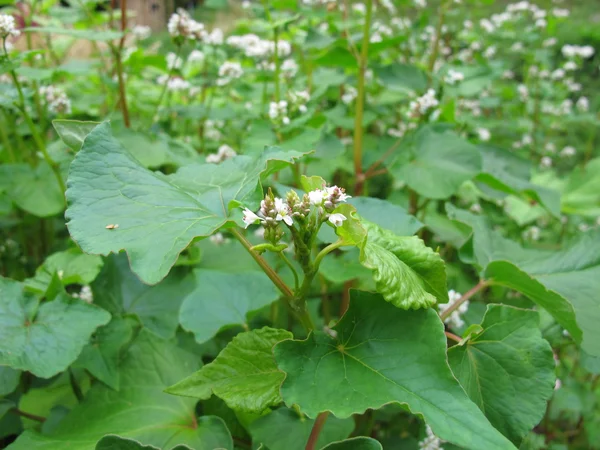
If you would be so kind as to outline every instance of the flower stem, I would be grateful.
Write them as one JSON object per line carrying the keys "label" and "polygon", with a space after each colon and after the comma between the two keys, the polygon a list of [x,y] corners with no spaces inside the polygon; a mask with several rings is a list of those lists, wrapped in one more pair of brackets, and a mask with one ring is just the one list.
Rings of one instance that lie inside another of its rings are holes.
{"label": "flower stem", "polygon": [[295,269],[289,260],[283,252],[282,250],[279,254],[282,259],[284,262],[290,269],[293,275],[294,279],[295,290],[298,290],[299,286],[299,279],[297,271]]}
{"label": "flower stem", "polygon": [[[160,108],[164,99],[165,95],[167,91],[168,85],[174,73],[175,69],[175,64],[173,64],[169,71],[167,79],[163,87],[154,113],[152,116],[152,121],[151,126],[158,122]],[[177,47],[175,61],[179,59],[183,45],[179,44]]]}
{"label": "flower stem", "polygon": [[16,408],[14,408],[10,410],[10,411],[15,414],[25,418],[39,422],[43,422],[42,423],[46,421],[46,418],[23,411]]}
{"label": "flower stem", "polygon": [[365,77],[368,61],[369,36],[372,14],[373,0],[366,0],[366,13],[363,31],[363,38],[361,52],[358,58],[358,66],[359,64],[355,119],[353,144],[355,181],[355,187],[354,191],[355,195],[361,195],[364,183],[364,176],[362,167],[363,133],[363,118],[365,99]]}
{"label": "flower stem", "polygon": [[456,310],[465,302],[482,290],[488,286],[489,286],[490,282],[485,280],[480,280],[475,286],[468,291],[458,300],[441,314],[440,315],[441,320],[444,321]]}
{"label": "flower stem", "polygon": [[322,430],[329,415],[329,411],[325,411],[320,413],[317,417],[313,426],[308,440],[306,445],[305,450],[315,450],[316,446],[319,436]]}

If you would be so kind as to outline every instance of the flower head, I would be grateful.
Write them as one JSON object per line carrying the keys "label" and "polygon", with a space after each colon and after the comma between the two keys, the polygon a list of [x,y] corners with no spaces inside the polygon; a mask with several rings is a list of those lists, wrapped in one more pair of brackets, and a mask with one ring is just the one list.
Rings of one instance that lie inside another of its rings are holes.
{"label": "flower head", "polygon": [[15,24],[15,20],[13,16],[5,14],[0,14],[0,37],[12,36],[16,37],[20,35],[20,31],[16,28]]}
{"label": "flower head", "polygon": [[336,213],[335,214],[331,214],[328,219],[328,221],[334,225],[335,227],[339,227],[342,226],[343,222],[344,221],[348,219],[342,214]]}
{"label": "flower head", "polygon": [[275,198],[275,210],[277,214],[275,218],[278,221],[284,221],[288,226],[292,226],[293,220],[291,214],[291,210],[289,206],[283,199],[279,198]]}
{"label": "flower head", "polygon": [[263,222],[263,219],[247,208],[245,208],[243,212],[243,221],[246,225],[245,227],[246,229],[249,225]]}

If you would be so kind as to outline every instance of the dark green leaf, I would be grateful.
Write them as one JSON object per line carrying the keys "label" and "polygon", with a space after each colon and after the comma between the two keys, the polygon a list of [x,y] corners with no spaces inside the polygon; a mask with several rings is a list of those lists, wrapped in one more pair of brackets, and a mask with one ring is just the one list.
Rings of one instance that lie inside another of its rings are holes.
{"label": "dark green leaf", "polygon": [[354,197],[348,201],[357,208],[358,215],[382,227],[387,229],[400,236],[411,236],[424,226],[417,218],[411,215],[403,208],[399,206],[382,199],[367,197]]}
{"label": "dark green leaf", "polygon": [[332,443],[323,448],[322,450],[383,450],[381,443],[374,439],[367,437],[357,437],[341,441]]}

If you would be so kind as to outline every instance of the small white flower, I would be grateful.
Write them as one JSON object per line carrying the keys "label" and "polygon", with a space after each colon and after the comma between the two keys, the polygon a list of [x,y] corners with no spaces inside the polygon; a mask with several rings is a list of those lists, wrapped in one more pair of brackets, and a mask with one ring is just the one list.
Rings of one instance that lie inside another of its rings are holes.
{"label": "small white flower", "polygon": [[479,128],[476,130],[480,140],[485,141],[489,141],[491,137],[491,133],[488,129],[484,128]]}
{"label": "small white flower", "polygon": [[92,303],[93,301],[93,294],[91,289],[89,285],[83,285],[80,292],[81,293],[74,295],[87,303]]}
{"label": "small white flower", "polygon": [[343,222],[344,221],[348,219],[342,214],[336,213],[335,214],[331,214],[328,219],[328,221],[334,225],[335,227],[339,227],[342,226]]}
{"label": "small white flower", "polygon": [[187,61],[191,64],[196,63],[200,63],[204,61],[205,57],[204,53],[202,51],[194,49],[188,56],[188,57]]}
{"label": "small white flower", "polygon": [[308,192],[309,202],[315,206],[319,206],[323,204],[328,195],[327,191],[318,189],[316,190]]}
{"label": "small white flower", "polygon": [[275,219],[278,221],[284,221],[288,226],[292,226],[293,222],[291,215],[291,211],[287,203],[283,199],[279,198],[275,198],[275,210],[277,214]]}
{"label": "small white flower", "polygon": [[146,39],[150,37],[152,32],[151,28],[148,26],[141,25],[137,25],[132,28],[132,33],[136,39],[142,40]]}
{"label": "small white flower", "polygon": [[579,111],[583,112],[587,112],[589,109],[589,101],[587,97],[580,97],[576,103],[576,106]]}
{"label": "small white flower", "polygon": [[429,425],[426,425],[426,436],[423,440],[418,443],[419,447],[419,450],[444,450],[441,446],[444,442],[434,434]]}
{"label": "small white flower", "polygon": [[561,150],[560,155],[562,157],[566,157],[566,158],[574,156],[577,153],[575,148],[571,146],[566,146]]}
{"label": "small white flower", "polygon": [[13,16],[4,14],[0,14],[0,37],[12,36],[16,37],[20,35],[20,31],[16,28],[15,24],[15,20]]}
{"label": "small white flower", "polygon": [[245,208],[243,212],[243,221],[246,225],[245,227],[246,229],[249,225],[262,222],[262,219],[257,215],[253,212],[247,208]]}
{"label": "small white flower", "polygon": [[554,390],[558,390],[562,387],[562,383],[560,379],[558,378],[557,377],[555,384]]}
{"label": "small white flower", "polygon": [[447,73],[444,79],[445,82],[450,85],[453,85],[459,82],[464,80],[464,74],[460,72],[450,69]]}
{"label": "small white flower", "polygon": [[527,240],[538,241],[540,237],[541,231],[539,227],[535,226],[532,226],[523,231],[522,235],[523,239]]}
{"label": "small white flower", "polygon": [[344,93],[342,96],[342,102],[346,104],[348,104],[352,103],[357,96],[358,92],[354,87],[347,85],[344,88]]}
{"label": "small white flower", "polygon": [[[466,313],[468,309],[469,305],[469,301],[465,301],[455,310],[446,318],[445,323],[449,324],[450,328],[458,328],[463,327],[465,323],[459,315]],[[438,307],[441,314],[462,298],[461,294],[453,290],[448,291],[449,302],[445,304],[439,304]]]}
{"label": "small white flower", "polygon": [[181,58],[179,57],[174,53],[171,52],[166,55],[167,69],[172,70],[172,69],[176,69],[177,70],[181,68],[183,62]]}

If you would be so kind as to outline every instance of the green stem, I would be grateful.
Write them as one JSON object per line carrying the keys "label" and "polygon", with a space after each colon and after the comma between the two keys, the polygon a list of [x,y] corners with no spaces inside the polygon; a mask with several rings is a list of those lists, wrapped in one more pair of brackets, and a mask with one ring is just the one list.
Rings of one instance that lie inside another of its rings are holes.
{"label": "green stem", "polygon": [[68,371],[69,373],[69,378],[71,387],[74,394],[78,402],[80,403],[84,400],[84,396],[77,380],[71,368],[70,367]]}
{"label": "green stem", "polygon": [[353,142],[355,181],[355,195],[361,195],[364,182],[364,176],[362,166],[363,128],[363,120],[365,97],[365,77],[368,61],[369,36],[372,14],[373,4],[373,0],[366,0],[366,15],[363,30],[363,36],[361,52],[358,59],[359,68],[355,117],[354,136]]}
{"label": "green stem", "polygon": [[[14,163],[17,162],[15,152],[9,137],[6,130],[7,128],[3,126],[0,126],[0,137],[2,141],[4,147],[7,151],[9,156],[10,162]],[[2,109],[2,113],[5,117],[7,115]]]}
{"label": "green stem", "polygon": [[320,264],[323,258],[334,250],[344,245],[343,241],[339,240],[327,246],[320,251],[317,255],[314,262],[314,269],[315,273],[318,272]]}
{"label": "green stem", "polygon": [[294,284],[295,288],[293,288],[297,291],[299,287],[299,279],[297,271],[295,269],[289,260],[282,251],[279,254],[284,262],[290,269],[293,275],[294,279]]}
{"label": "green stem", "polygon": [[[175,69],[175,64],[173,64],[169,71],[167,80],[166,80],[162,90],[154,113],[151,117],[152,117],[152,121],[151,126],[158,122],[160,108],[162,104],[165,95],[167,91],[168,84],[172,77],[174,73]],[[176,52],[176,56],[175,61],[179,58],[183,46],[182,44],[178,44]]]}
{"label": "green stem", "polygon": [[441,34],[444,22],[446,10],[448,3],[444,2],[440,7],[439,11],[439,15],[438,22],[436,26],[435,35],[432,49],[430,59],[428,63],[428,75],[431,83],[432,78],[432,74],[435,67],[435,63],[437,59],[439,51],[439,45],[441,38]]}

